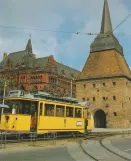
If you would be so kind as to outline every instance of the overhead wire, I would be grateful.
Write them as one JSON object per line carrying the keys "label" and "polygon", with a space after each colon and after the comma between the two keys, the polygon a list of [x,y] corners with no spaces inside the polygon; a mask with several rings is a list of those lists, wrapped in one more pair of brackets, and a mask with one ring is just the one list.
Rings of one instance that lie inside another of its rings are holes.
{"label": "overhead wire", "polygon": [[50,29],[45,29],[31,28],[18,27],[14,26],[4,26],[0,25],[0,28],[9,29],[13,29],[26,30],[38,31],[43,32],[56,32],[68,34],[75,34],[79,35],[77,34],[82,35],[96,35],[99,33],[90,33],[75,31],[77,32],[72,31],[68,31],[56,30],[50,30],[52,29],[48,30]]}
{"label": "overhead wire", "polygon": [[131,15],[131,13],[127,15],[124,19],[125,20],[123,20],[112,30],[113,31],[108,34],[107,33],[107,37],[104,44],[106,45],[107,40],[114,31],[127,20]]}

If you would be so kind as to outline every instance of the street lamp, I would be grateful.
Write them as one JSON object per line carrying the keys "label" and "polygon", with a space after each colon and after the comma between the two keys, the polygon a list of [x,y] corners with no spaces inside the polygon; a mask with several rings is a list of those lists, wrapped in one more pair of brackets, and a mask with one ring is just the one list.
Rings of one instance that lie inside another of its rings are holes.
{"label": "street lamp", "polygon": [[70,95],[72,99],[72,79],[71,81],[71,92]]}
{"label": "street lamp", "polygon": [[[6,87],[7,86],[6,81],[5,79],[4,83],[4,87],[3,100],[3,106],[4,104],[4,100]],[[2,109],[2,115],[3,113],[3,107]]]}

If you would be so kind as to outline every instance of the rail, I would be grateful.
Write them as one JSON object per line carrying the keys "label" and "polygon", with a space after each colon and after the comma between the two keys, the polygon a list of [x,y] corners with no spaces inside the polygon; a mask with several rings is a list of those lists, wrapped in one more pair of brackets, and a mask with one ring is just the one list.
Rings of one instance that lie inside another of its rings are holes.
{"label": "rail", "polygon": [[[101,146],[102,147],[108,151],[116,156],[118,156],[118,157],[128,161],[130,161],[130,159],[126,156],[121,155],[123,154],[119,154],[111,149],[110,149],[103,144],[102,140],[109,137],[117,135],[120,135],[122,137],[129,136],[127,137],[131,136],[131,130],[127,131],[117,132],[105,132],[99,133],[101,132],[95,133],[94,132],[91,136],[90,134],[90,137],[86,137],[85,140],[90,139],[95,139],[93,138],[97,139],[97,140]],[[91,159],[95,161],[99,161],[99,159],[93,155],[92,155],[88,152],[86,151],[82,145],[82,141],[80,141],[79,144],[79,146],[81,149],[85,154],[86,155],[91,158]]]}

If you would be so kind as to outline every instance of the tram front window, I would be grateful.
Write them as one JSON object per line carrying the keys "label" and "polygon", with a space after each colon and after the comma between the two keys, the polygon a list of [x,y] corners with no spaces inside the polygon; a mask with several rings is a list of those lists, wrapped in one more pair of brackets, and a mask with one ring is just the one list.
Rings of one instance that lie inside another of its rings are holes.
{"label": "tram front window", "polygon": [[9,101],[5,101],[5,105],[6,104],[11,108],[7,109],[4,109],[4,113],[9,114],[24,114],[29,115],[34,113],[35,112],[36,112],[38,105],[38,103],[37,102],[33,102],[24,100],[15,100],[17,101],[11,100],[7,100]]}

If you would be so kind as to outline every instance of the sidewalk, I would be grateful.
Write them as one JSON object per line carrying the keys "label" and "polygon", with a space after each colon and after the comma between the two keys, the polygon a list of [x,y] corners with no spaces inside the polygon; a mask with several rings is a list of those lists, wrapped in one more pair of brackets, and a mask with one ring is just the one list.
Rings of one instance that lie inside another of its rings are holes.
{"label": "sidewalk", "polygon": [[120,132],[127,131],[131,131],[131,128],[126,128],[128,129],[124,128],[126,129],[122,128],[124,129],[118,129],[104,128],[95,128],[91,130],[93,131],[91,132]]}

